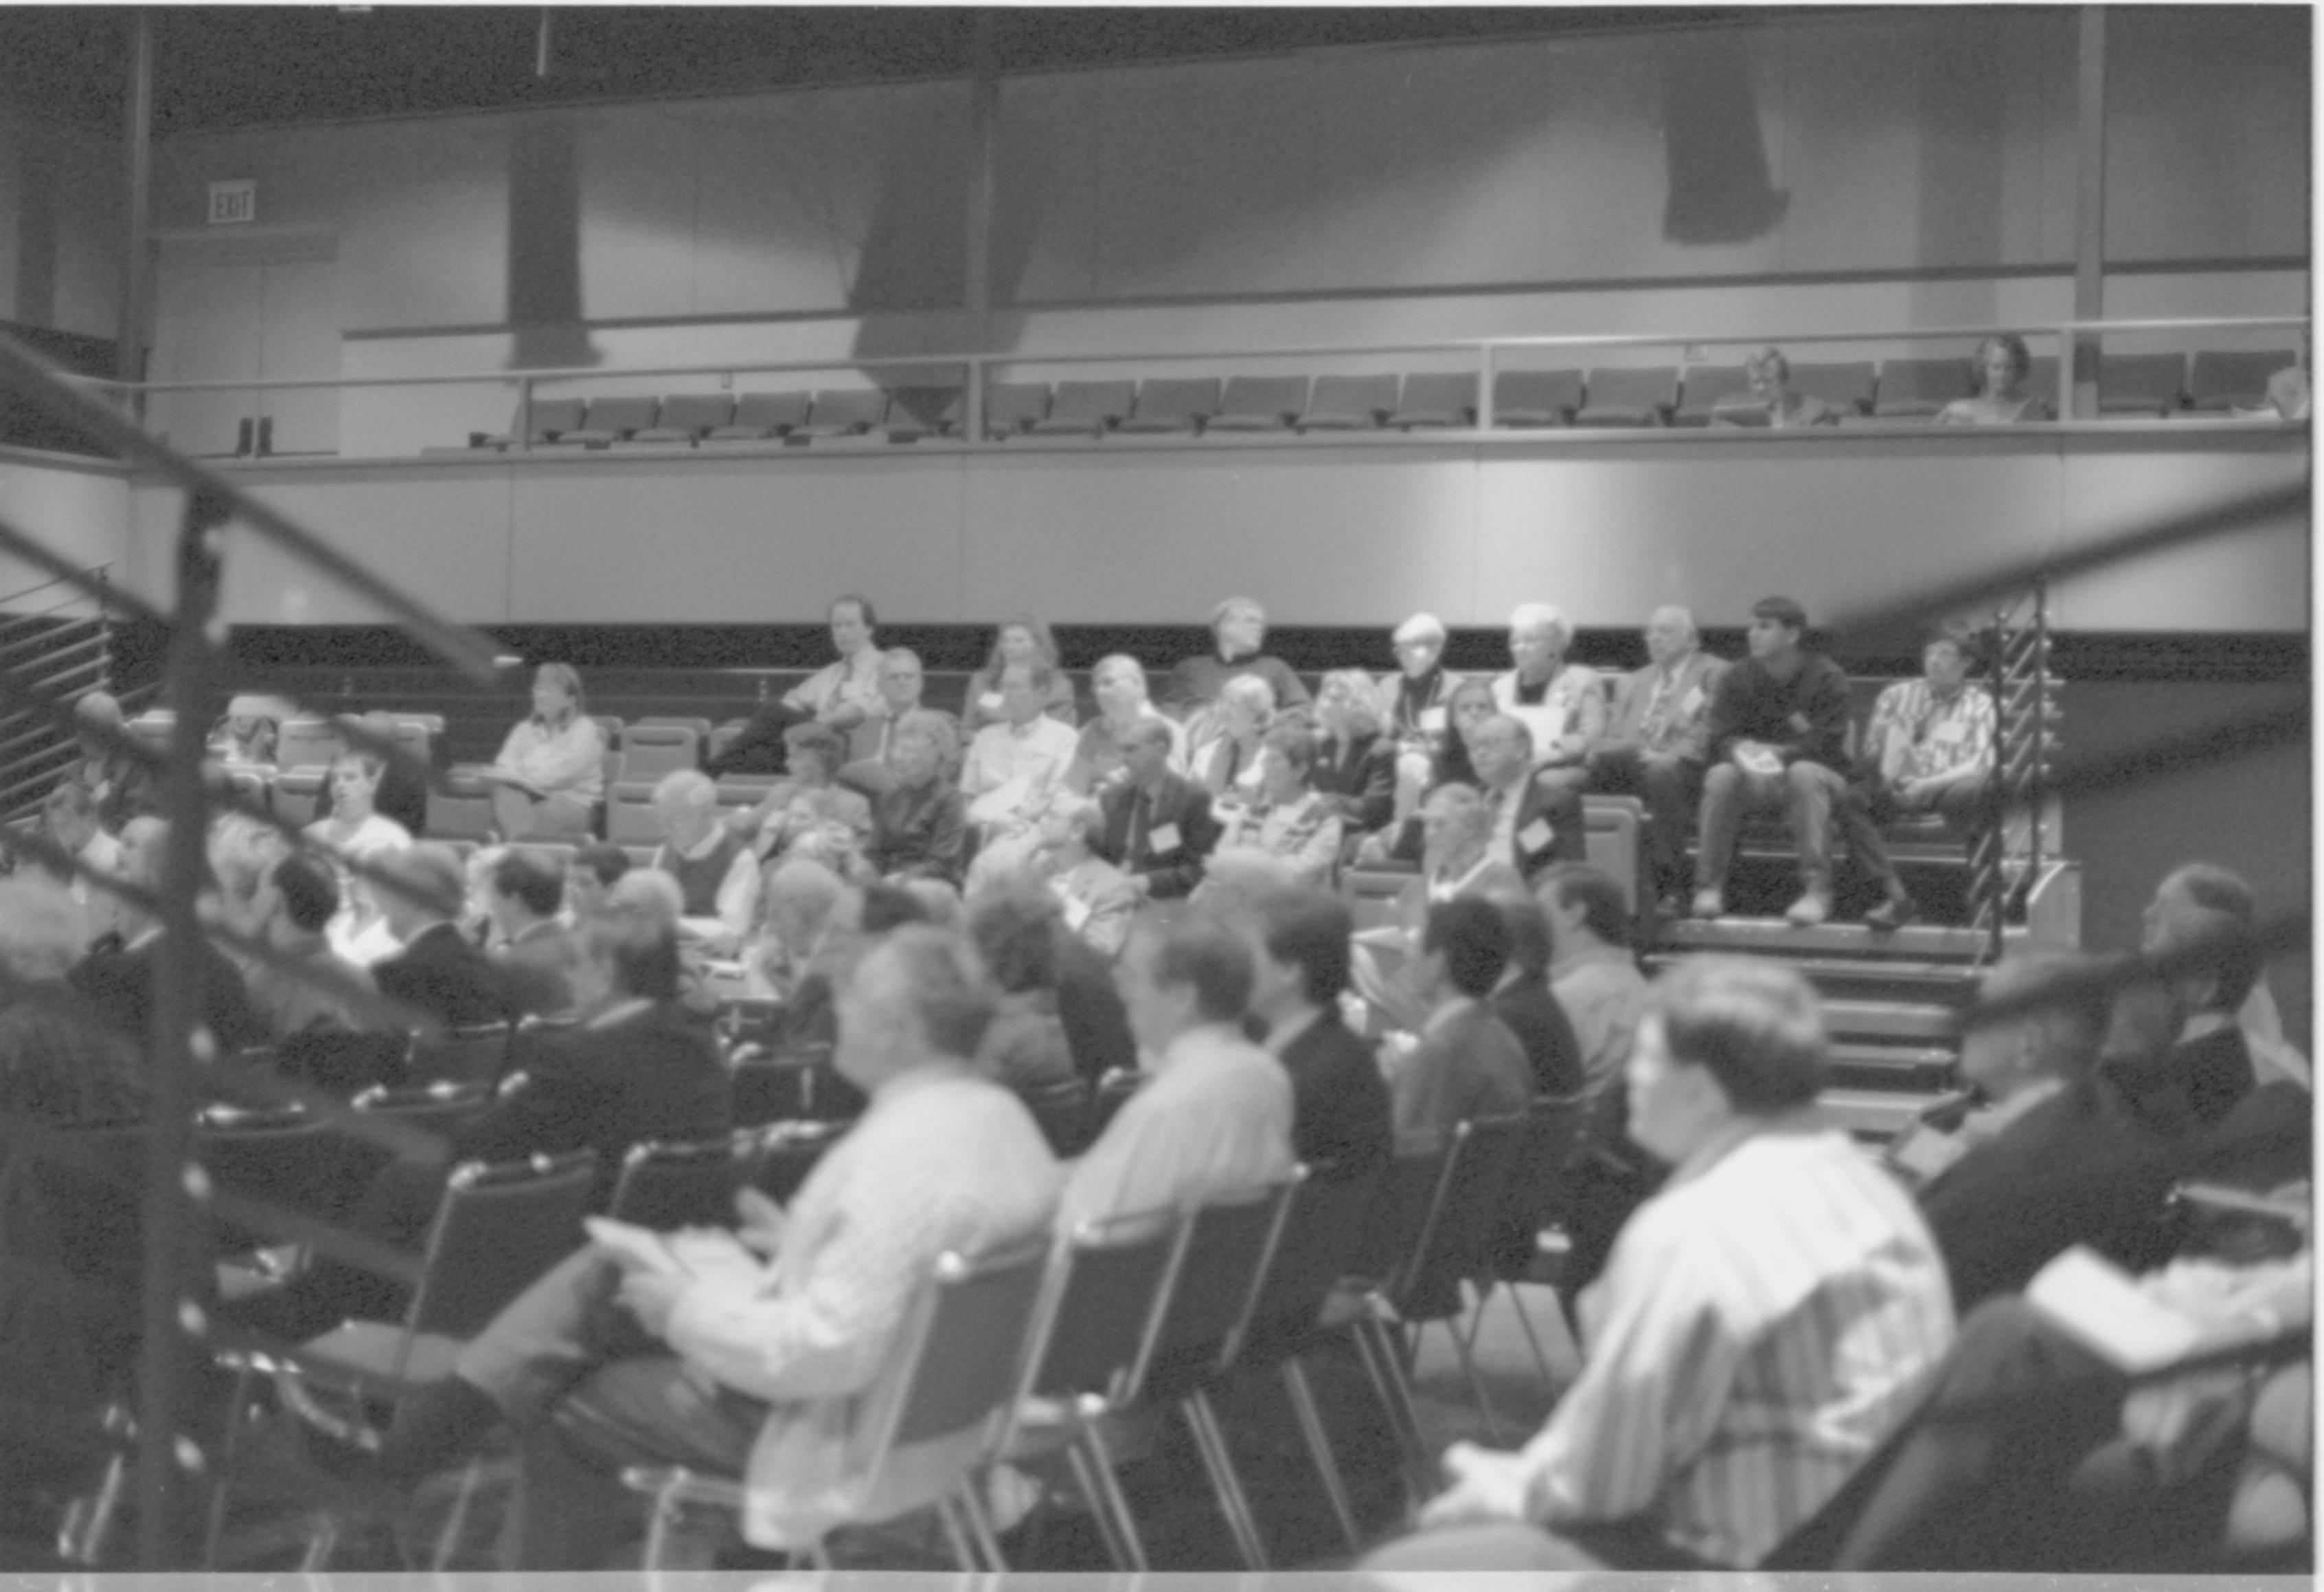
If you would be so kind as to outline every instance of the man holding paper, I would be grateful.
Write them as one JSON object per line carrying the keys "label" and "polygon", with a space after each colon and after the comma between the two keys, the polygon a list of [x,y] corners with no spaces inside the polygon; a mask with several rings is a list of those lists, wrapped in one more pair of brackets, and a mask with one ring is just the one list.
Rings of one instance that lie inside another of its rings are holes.
{"label": "man holding paper", "polygon": [[624,1465],[672,1462],[744,1479],[743,1535],[761,1548],[804,1548],[845,1520],[882,1518],[936,1499],[957,1480],[964,1454],[908,1446],[890,1461],[877,1497],[867,1495],[859,1420],[881,1406],[908,1306],[943,1253],[976,1254],[1045,1230],[1056,1208],[1060,1173],[1030,1116],[1012,1094],[977,1075],[969,1061],[991,1012],[973,964],[959,943],[931,927],[903,927],[863,958],[838,997],[837,1069],[872,1096],[866,1114],[816,1166],[786,1212],[746,1195],[741,1233],[688,1229],[667,1241],[613,1231],[537,1282],[462,1352],[454,1379],[408,1404],[382,1456],[382,1469],[403,1481],[458,1459],[504,1416],[524,1437],[515,1568],[603,1569],[623,1514],[618,1473]]}
{"label": "man holding paper", "polygon": [[1688,609],[1666,604],[1651,613],[1643,632],[1650,663],[1618,680],[1607,732],[1586,753],[1591,792],[1636,795],[1645,802],[1649,820],[1646,839],[1654,897],[1670,917],[1682,915],[1684,905],[1684,851],[1707,756],[1710,706],[1727,661],[1701,650],[1695,621]]}

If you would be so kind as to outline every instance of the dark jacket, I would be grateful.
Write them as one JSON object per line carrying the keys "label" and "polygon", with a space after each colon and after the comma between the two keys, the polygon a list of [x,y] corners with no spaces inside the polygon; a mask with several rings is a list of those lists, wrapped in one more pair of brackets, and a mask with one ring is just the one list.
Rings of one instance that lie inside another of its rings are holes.
{"label": "dark jacket", "polygon": [[959,885],[965,870],[967,851],[966,805],[961,793],[940,778],[918,787],[898,786],[881,792],[872,799],[873,832],[866,857],[881,876],[927,877]]}
{"label": "dark jacket", "polygon": [[1727,759],[1738,741],[1756,741],[1775,748],[1785,764],[1802,760],[1815,762],[1843,775],[1849,772],[1847,748],[1852,712],[1846,673],[1835,663],[1818,654],[1804,654],[1799,670],[1787,681],[1777,681],[1758,659],[1748,657],[1724,671],[1712,699],[1708,732],[1708,756],[1712,764]]}
{"label": "dark jacket", "polygon": [[[134,950],[125,950],[108,937],[70,972],[69,980],[103,1019],[127,1033],[142,1051],[149,1042],[161,957],[166,936],[150,939]],[[201,1018],[224,1054],[269,1044],[273,1036],[250,999],[243,976],[231,962],[205,938],[197,946],[202,978]]]}
{"label": "dark jacket", "polygon": [[1334,1176],[1355,1176],[1385,1164],[1392,1150],[1389,1092],[1371,1045],[1345,1027],[1335,1008],[1329,1008],[1280,1051],[1280,1060],[1291,1078],[1295,1094],[1294,1146],[1298,1160],[1312,1166],[1329,1163]]}
{"label": "dark jacket", "polygon": [[1126,1008],[1113,983],[1110,961],[1060,924],[1057,981],[1057,1009],[1076,1073],[1093,1083],[1112,1070],[1134,1070],[1138,1063],[1136,1043],[1129,1026]]}
{"label": "dark jacket", "polygon": [[1517,1038],[1533,1070],[1536,1094],[1567,1097],[1579,1091],[1586,1082],[1577,1038],[1567,1014],[1550,989],[1545,974],[1520,978],[1493,995],[1489,1002],[1494,1013]]}
{"label": "dark jacket", "polygon": [[[1170,899],[1187,896],[1202,878],[1204,861],[1216,843],[1221,830],[1211,814],[1208,793],[1181,776],[1167,775],[1149,803],[1140,787],[1126,783],[1111,787],[1101,797],[1105,827],[1098,852],[1125,873],[1148,875],[1151,899]],[[1151,836],[1175,828],[1176,844],[1157,852],[1150,844]]]}
{"label": "dark jacket", "polygon": [[380,993],[430,1013],[448,1026],[472,1026],[507,1021],[509,1015],[509,987],[505,972],[450,922],[438,922],[419,931],[398,955],[380,961],[371,970]]}
{"label": "dark jacket", "polygon": [[1395,742],[1383,734],[1343,743],[1323,738],[1317,741],[1317,757],[1310,770],[1313,788],[1328,796],[1350,833],[1362,833],[1384,828],[1394,813],[1397,750]]}

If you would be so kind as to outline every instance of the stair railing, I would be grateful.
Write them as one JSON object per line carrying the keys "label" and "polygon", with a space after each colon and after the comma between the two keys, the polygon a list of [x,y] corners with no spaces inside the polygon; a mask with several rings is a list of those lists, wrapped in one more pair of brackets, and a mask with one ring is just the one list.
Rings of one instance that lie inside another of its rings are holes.
{"label": "stair railing", "polygon": [[[0,667],[60,698],[76,699],[88,691],[111,687],[114,658],[109,564],[78,571],[78,584],[60,576],[0,597]],[[0,713],[0,822],[14,823],[32,814],[77,752],[74,738],[49,717],[18,707]]]}
{"label": "stair railing", "polygon": [[2018,891],[2031,890],[2055,843],[2047,833],[2049,781],[2060,720],[2056,699],[2061,685],[2050,668],[2048,580],[2037,577],[2027,589],[1996,611],[1990,627],[1991,665],[1987,684],[1995,705],[1992,778],[1989,798],[1980,816],[1970,849],[1972,927],[1987,937],[1987,957],[1997,961],[2002,953],[2006,920]]}

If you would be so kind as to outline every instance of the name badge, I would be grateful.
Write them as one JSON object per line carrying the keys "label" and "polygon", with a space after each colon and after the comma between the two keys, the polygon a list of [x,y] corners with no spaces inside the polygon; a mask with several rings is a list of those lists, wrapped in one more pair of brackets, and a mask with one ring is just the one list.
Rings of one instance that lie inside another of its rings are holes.
{"label": "name badge", "polygon": [[981,710],[989,713],[998,713],[1004,708],[1004,698],[999,691],[988,691],[981,695],[978,700],[978,705]]}
{"label": "name badge", "polygon": [[1958,745],[1967,738],[1967,725],[1958,721],[1950,721],[1933,727],[1931,739],[1939,745]]}
{"label": "name badge", "polygon": [[1070,930],[1079,932],[1091,916],[1091,908],[1088,904],[1074,897],[1068,895],[1063,898],[1062,907],[1064,920]]}
{"label": "name badge", "polygon": [[1930,1182],[1961,1158],[1967,1152],[1957,1138],[1919,1125],[1891,1149],[1891,1156],[1895,1164],[1922,1182]]}
{"label": "name badge", "polygon": [[1422,710],[1418,718],[1418,726],[1422,732],[1432,734],[1443,733],[1447,726],[1447,712],[1443,706],[1431,706]]}
{"label": "name badge", "polygon": [[1679,712],[1683,717],[1692,717],[1702,707],[1704,699],[1702,688],[1698,686],[1689,689],[1679,702]]}
{"label": "name badge", "polygon": [[1148,837],[1148,849],[1152,853],[1158,854],[1178,850],[1183,841],[1176,824],[1163,824],[1149,831]]}
{"label": "name badge", "polygon": [[1537,817],[1519,833],[1517,839],[1520,846],[1526,855],[1535,855],[1547,849],[1554,838],[1554,831],[1546,820]]}

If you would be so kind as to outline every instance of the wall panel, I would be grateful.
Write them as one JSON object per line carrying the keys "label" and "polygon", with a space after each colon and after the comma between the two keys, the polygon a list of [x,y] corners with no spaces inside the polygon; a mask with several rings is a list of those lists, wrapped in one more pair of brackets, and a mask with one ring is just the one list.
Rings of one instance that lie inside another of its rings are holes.
{"label": "wall panel", "polygon": [[[0,519],[82,569],[110,563],[116,581],[127,580],[132,494],[124,471],[102,465],[69,464],[0,448]],[[49,581],[50,575],[0,551],[0,594],[14,594]],[[34,599],[30,611],[45,611],[54,602],[54,593]]]}

